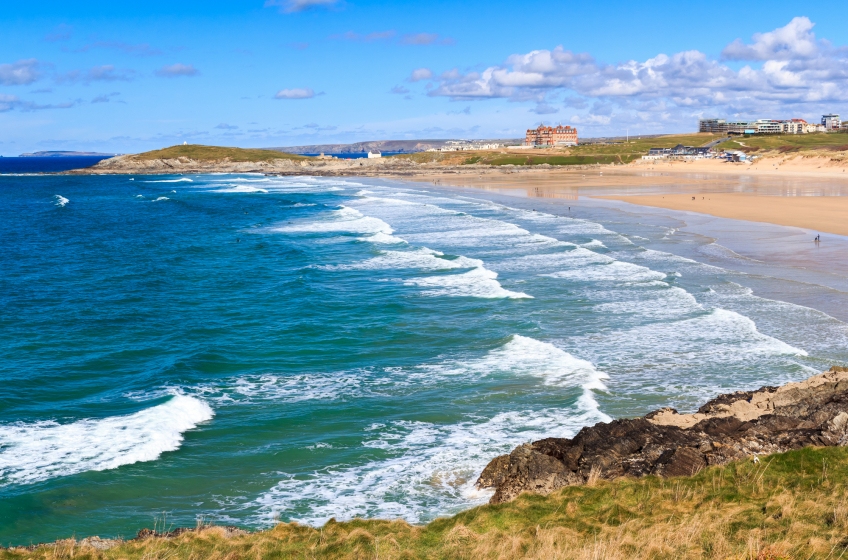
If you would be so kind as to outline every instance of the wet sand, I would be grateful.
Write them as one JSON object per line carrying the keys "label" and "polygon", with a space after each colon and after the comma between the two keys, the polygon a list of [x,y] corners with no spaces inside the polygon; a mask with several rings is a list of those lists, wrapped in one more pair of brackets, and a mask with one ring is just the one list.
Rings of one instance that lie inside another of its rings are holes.
{"label": "wet sand", "polygon": [[652,166],[641,165],[580,170],[549,169],[518,173],[505,172],[455,175],[416,176],[413,180],[446,186],[470,187],[509,195],[577,201],[586,197],[612,199],[645,206],[705,214],[718,217],[804,228],[813,231],[848,236],[848,177],[843,178],[842,171],[800,174],[734,164],[725,168],[718,162],[675,163]]}
{"label": "wet sand", "polygon": [[720,193],[693,194],[667,194],[627,196],[598,196],[601,198],[666,209],[694,212],[725,218],[783,225],[834,234],[848,236],[848,196],[773,196],[753,194]]}

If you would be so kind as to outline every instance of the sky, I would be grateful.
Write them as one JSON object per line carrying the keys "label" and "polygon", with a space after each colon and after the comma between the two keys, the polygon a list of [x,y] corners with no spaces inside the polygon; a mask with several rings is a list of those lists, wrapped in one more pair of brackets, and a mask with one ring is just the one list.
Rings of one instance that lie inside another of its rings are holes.
{"label": "sky", "polygon": [[843,0],[802,3],[779,0],[702,5],[678,2],[441,0],[416,1],[338,0],[145,0],[141,2],[42,0],[23,2],[3,0],[0,20],[0,154],[8,156],[39,150],[75,150],[126,154],[185,142],[246,147],[269,147],[391,139],[518,138],[540,123],[575,125],[581,137],[696,132],[698,118],[803,118],[817,123],[823,113],[848,113],[848,4]]}

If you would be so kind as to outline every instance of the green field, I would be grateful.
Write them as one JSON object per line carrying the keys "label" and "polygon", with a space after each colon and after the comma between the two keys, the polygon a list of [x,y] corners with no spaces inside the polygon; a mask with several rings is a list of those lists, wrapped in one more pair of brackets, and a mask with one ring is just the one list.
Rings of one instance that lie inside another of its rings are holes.
{"label": "green field", "polygon": [[627,142],[604,144],[583,144],[568,148],[557,148],[549,150],[528,150],[524,153],[501,151],[469,152],[423,152],[412,154],[403,154],[391,157],[408,159],[420,163],[433,163],[445,165],[479,164],[488,165],[534,165],[547,164],[555,166],[610,164],[623,164],[628,163],[648,153],[651,147],[673,147],[679,144],[694,146],[700,146],[723,137],[722,135],[702,134],[687,134],[685,135],[672,135],[643,139],[636,137]]}
{"label": "green field", "polygon": [[[228,536],[224,528],[208,527],[167,538],[152,537],[126,542],[102,552],[70,540],[31,549],[0,550],[0,559],[217,559],[440,559],[670,559],[731,558],[757,560],[828,558],[833,560],[848,557],[848,448],[808,448],[762,458],[758,465],[750,460],[707,469],[692,477],[664,479],[653,477],[599,482],[593,486],[569,487],[549,496],[524,494],[511,503],[480,507],[418,527],[399,521],[357,520],[340,524],[333,521],[318,529],[283,523],[265,532]],[[80,518],[80,529],[84,529],[86,519]]]}
{"label": "green field", "polygon": [[259,149],[248,149],[199,145],[178,145],[158,150],[137,154],[132,157],[139,160],[170,159],[175,159],[183,157],[198,161],[219,161],[228,160],[232,162],[253,162],[283,160],[301,160],[312,159],[307,157],[269,150]]}
{"label": "green field", "polygon": [[815,133],[809,134],[767,135],[740,137],[717,145],[716,150],[725,149],[740,150],[748,153],[761,152],[772,152],[776,154],[799,152],[820,151],[826,152],[831,151],[848,151],[848,134],[838,133]]}

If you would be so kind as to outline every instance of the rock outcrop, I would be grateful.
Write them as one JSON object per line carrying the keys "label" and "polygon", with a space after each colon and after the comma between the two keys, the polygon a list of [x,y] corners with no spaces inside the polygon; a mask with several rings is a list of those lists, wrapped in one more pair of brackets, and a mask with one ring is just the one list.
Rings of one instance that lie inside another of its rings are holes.
{"label": "rock outcrop", "polygon": [[786,451],[806,446],[832,446],[848,444],[848,368],[835,366],[831,370],[803,381],[778,387],[764,387],[759,390],[722,395],[708,402],[694,414],[679,414],[672,408],[660,409],[640,418],[617,420],[584,428],[572,439],[548,438],[519,446],[508,455],[499,456],[490,462],[477,481],[478,487],[496,489],[490,503],[508,502],[522,492],[549,493],[564,486],[584,484],[593,480],[645,475],[676,476],[692,475],[707,466],[723,464],[733,460]]}

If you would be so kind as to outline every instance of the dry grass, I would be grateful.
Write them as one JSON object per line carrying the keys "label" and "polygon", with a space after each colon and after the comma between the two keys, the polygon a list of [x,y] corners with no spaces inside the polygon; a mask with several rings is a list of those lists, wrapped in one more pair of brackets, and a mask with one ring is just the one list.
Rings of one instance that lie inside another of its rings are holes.
{"label": "dry grass", "polygon": [[743,462],[706,470],[689,478],[598,481],[591,487],[570,487],[550,496],[524,495],[509,504],[479,507],[423,526],[412,526],[402,521],[356,520],[345,523],[330,522],[318,529],[283,523],[267,531],[248,534],[232,533],[221,527],[206,527],[170,538],[155,537],[122,543],[107,550],[98,550],[70,539],[30,550],[7,550],[0,552],[0,559],[202,559],[225,560],[271,558],[388,559],[544,559],[581,560],[726,558],[760,560],[821,558],[834,560],[848,557],[848,451],[844,448],[804,449],[763,459],[761,463]]}
{"label": "dry grass", "polygon": [[186,158],[196,161],[215,161],[248,162],[270,161],[283,159],[296,160],[305,160],[310,158],[271,150],[257,149],[250,149],[197,145],[178,145],[158,150],[152,151],[134,155],[133,158],[139,160],[172,159]]}

